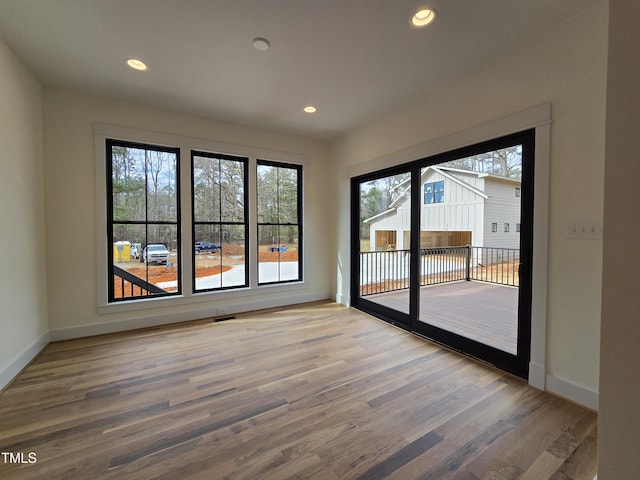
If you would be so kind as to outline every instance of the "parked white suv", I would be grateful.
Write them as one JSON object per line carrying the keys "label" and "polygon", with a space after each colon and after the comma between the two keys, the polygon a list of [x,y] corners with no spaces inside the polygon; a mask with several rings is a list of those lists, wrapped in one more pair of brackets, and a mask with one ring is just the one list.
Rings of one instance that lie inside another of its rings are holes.
{"label": "parked white suv", "polygon": [[151,263],[166,264],[169,260],[170,256],[170,252],[164,245],[160,244],[149,244],[144,248],[142,256],[140,257],[140,261],[146,263]]}

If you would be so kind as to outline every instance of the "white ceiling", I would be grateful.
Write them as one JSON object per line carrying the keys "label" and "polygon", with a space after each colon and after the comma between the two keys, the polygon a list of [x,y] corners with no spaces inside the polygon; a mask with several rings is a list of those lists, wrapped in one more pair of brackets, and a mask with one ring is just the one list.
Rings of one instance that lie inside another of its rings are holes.
{"label": "white ceiling", "polygon": [[[373,118],[484,65],[591,2],[585,0],[383,0],[0,0],[0,36],[44,85],[62,87],[155,105],[229,121],[326,139],[335,138]],[[419,30],[408,26],[411,15],[425,3],[436,8],[438,17],[432,26]],[[150,66],[147,72],[135,72],[125,65],[126,58],[138,57]],[[272,46],[266,53],[253,48],[252,39],[265,36]],[[308,104],[316,105],[319,111],[311,116],[301,110]]]}

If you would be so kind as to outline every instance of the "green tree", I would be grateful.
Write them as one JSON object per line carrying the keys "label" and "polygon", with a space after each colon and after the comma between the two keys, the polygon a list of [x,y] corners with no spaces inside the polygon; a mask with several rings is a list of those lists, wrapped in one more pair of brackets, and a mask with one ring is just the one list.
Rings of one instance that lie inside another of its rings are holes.
{"label": "green tree", "polygon": [[[175,226],[154,226],[152,222],[177,222],[177,158],[174,153],[133,147],[113,146],[111,154],[112,188],[112,197],[114,225],[114,241],[126,240],[135,243],[163,243],[170,248],[177,247],[177,230]],[[146,228],[139,225],[117,222],[149,222]]]}
{"label": "green tree", "polygon": [[362,183],[360,189],[360,235],[362,239],[369,239],[370,234],[368,225],[364,221],[389,209],[394,201],[406,193],[409,186],[410,173],[402,173],[404,174],[393,175]]}
{"label": "green tree", "polygon": [[243,161],[205,156],[195,156],[193,170],[194,184],[194,218],[196,222],[206,222],[197,228],[195,241],[212,241],[217,244],[224,241],[236,243],[244,243],[244,225],[232,225],[244,222],[245,196],[244,180],[245,176],[245,167]]}
{"label": "green tree", "polygon": [[298,170],[294,168],[269,165],[258,165],[257,174],[258,222],[262,225],[259,231],[259,240],[260,244],[278,243],[282,241],[289,243],[297,243],[298,235],[298,185],[300,180],[298,176]]}

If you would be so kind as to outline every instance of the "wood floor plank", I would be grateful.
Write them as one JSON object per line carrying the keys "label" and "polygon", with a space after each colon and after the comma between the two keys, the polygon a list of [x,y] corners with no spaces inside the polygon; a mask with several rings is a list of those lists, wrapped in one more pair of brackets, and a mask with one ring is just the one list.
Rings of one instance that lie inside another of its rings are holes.
{"label": "wood floor plank", "polygon": [[[515,354],[517,347],[517,288],[478,281],[460,281],[420,287],[420,321],[439,327],[510,353]],[[408,313],[409,299],[409,289],[366,296],[368,300]]]}
{"label": "wood floor plank", "polygon": [[591,464],[597,455],[597,441],[595,435],[589,435],[584,440],[575,450],[571,456],[563,463],[549,480],[579,480],[590,476],[592,471]]}
{"label": "wood floor plank", "polygon": [[37,454],[36,464],[0,463],[0,479],[120,480],[125,479],[209,479],[250,480],[301,478],[326,480],[365,479],[550,479],[591,480],[595,474],[596,414],[533,389],[520,380],[390,326],[357,311],[329,302],[245,314],[224,322],[199,321],[49,344],[0,396],[0,450]]}

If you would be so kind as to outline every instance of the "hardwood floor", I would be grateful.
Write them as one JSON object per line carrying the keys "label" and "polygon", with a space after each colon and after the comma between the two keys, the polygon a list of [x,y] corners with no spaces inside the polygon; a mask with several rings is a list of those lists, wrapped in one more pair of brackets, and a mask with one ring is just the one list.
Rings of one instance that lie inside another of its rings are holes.
{"label": "hardwood floor", "polygon": [[49,344],[43,352],[0,396],[0,451],[22,456],[23,465],[0,459],[1,479],[336,479],[438,479],[488,480],[513,479],[591,480],[596,472],[596,415],[588,410],[528,387],[524,382],[446,350],[357,311],[332,303],[318,303],[276,311],[248,314],[222,322],[204,321]]}

